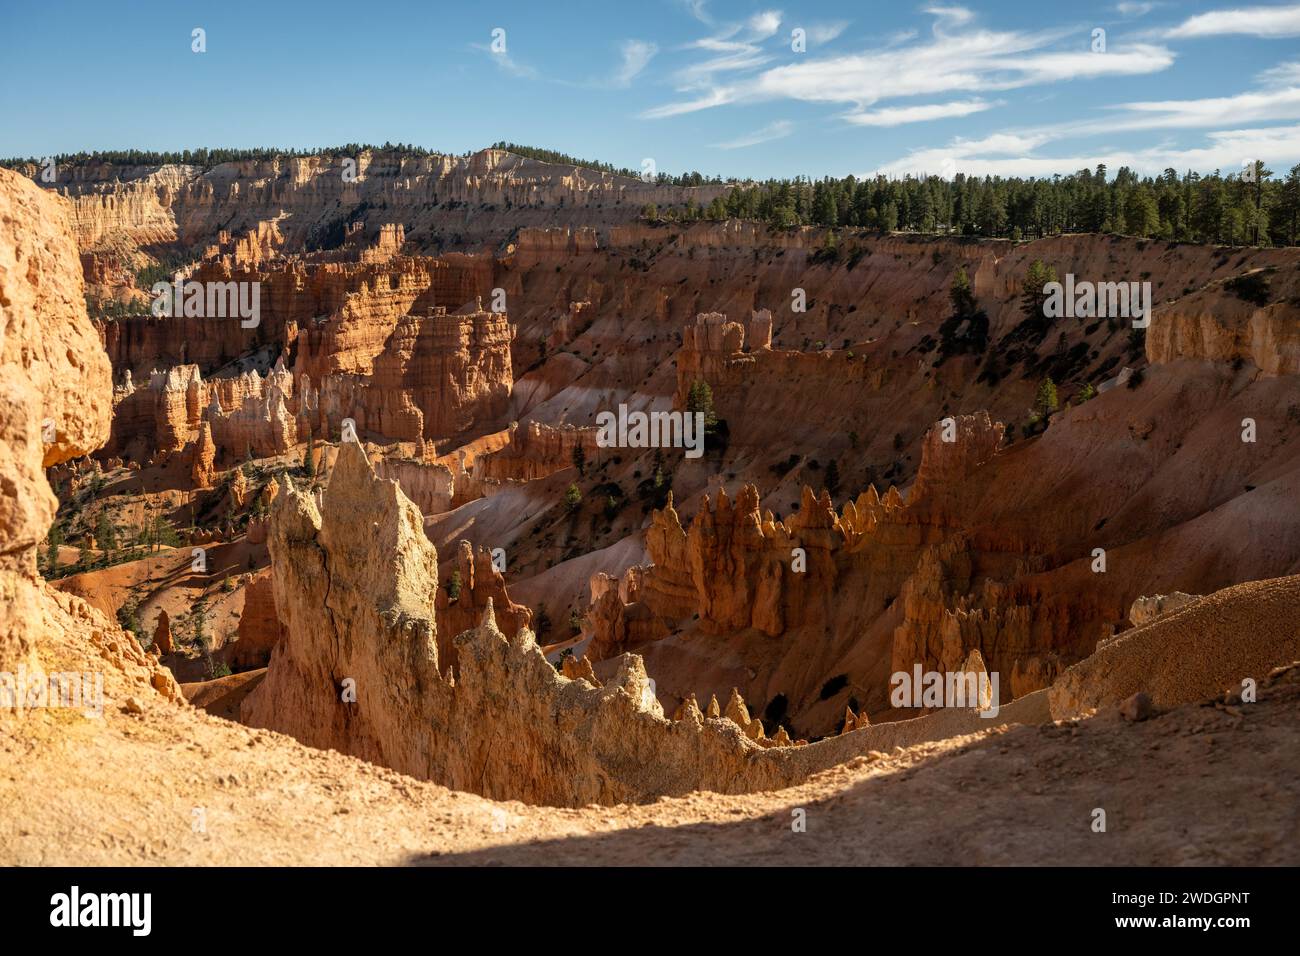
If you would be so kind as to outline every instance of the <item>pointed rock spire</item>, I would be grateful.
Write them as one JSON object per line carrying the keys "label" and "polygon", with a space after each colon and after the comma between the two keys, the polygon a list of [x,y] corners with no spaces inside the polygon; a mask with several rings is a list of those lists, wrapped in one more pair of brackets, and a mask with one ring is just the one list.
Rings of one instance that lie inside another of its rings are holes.
{"label": "pointed rock spire", "polygon": [[844,721],[840,734],[841,735],[851,732],[857,728],[857,718],[850,706],[846,706]]}
{"label": "pointed rock spire", "polygon": [[698,704],[695,694],[691,693],[683,700],[674,713],[673,720],[689,720],[694,723],[698,723],[702,721],[703,717]]}
{"label": "pointed rock spire", "polygon": [[743,699],[736,688],[733,687],[726,710],[725,715],[743,729],[748,728],[751,722],[751,716]]}

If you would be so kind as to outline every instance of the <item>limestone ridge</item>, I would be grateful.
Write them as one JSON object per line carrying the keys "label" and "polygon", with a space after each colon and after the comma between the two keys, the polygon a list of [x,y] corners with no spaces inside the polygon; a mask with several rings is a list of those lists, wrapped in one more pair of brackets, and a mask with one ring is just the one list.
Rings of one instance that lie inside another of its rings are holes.
{"label": "limestone ridge", "polygon": [[[497,149],[483,149],[468,156],[407,154],[398,150],[366,149],[354,155],[332,154],[225,163],[207,169],[186,165],[118,167],[89,163],[69,171],[70,181],[59,188],[72,200],[77,238],[86,247],[120,235],[137,244],[208,241],[221,230],[242,231],[292,210],[279,224],[284,244],[297,250],[331,224],[331,211],[363,203],[369,206],[367,231],[373,233],[383,220],[406,224],[406,234],[416,245],[436,245],[438,236],[460,231],[469,245],[497,244],[522,227],[563,223],[603,227],[636,222],[643,204],[680,205],[692,200],[704,206],[730,186],[676,187],[571,165],[548,163]],[[356,162],[356,181],[346,182],[340,174],[345,160]],[[463,210],[468,204],[483,211],[467,220]]]}
{"label": "limestone ridge", "polygon": [[414,776],[491,797],[560,805],[635,802],[702,789],[733,793],[785,787],[860,752],[870,741],[847,737],[794,748],[784,732],[768,742],[736,692],[725,717],[704,718],[697,706],[681,708],[679,720],[666,720],[638,655],[622,655],[615,676],[605,685],[557,674],[525,626],[509,639],[498,626],[492,600],[487,601],[480,624],[455,637],[455,669],[440,666],[435,621],[437,553],[422,531],[422,516],[394,481],[376,477],[361,447],[345,442],[320,505],[288,482],[273,504],[269,535],[275,600],[286,633],[273,652],[265,681],[244,700],[243,722],[288,733],[311,746],[336,749]]}

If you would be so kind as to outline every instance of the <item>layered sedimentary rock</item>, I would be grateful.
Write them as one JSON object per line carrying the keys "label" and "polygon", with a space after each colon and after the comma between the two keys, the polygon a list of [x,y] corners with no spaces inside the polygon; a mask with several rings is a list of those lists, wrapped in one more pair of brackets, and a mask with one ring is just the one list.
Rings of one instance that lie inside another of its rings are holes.
{"label": "layered sedimentary rock", "polygon": [[455,495],[456,482],[452,470],[443,464],[419,460],[390,457],[380,459],[374,463],[375,471],[379,477],[397,481],[403,492],[426,516],[442,513],[450,509]]}
{"label": "layered sedimentary rock", "polygon": [[[396,424],[377,429],[394,437],[439,438],[462,433],[477,420],[490,420],[504,412],[513,382],[511,367],[510,342],[513,334],[506,314],[484,310],[478,300],[451,314],[444,307],[431,307],[426,315],[407,315],[400,321],[383,353],[375,359],[373,379],[367,392],[372,395],[400,391],[421,415],[423,430],[407,437]],[[387,411],[381,403],[378,418],[381,423],[387,421]]]}
{"label": "layered sedimentary rock", "polygon": [[[280,362],[264,376],[250,370],[238,376],[205,380],[196,365],[184,365],[150,375],[147,384],[137,387],[129,370],[122,385],[114,389],[114,415],[112,433],[103,453],[143,462],[149,460],[162,461],[188,450],[192,461],[204,456],[208,470],[218,456],[242,461],[250,456],[267,457],[283,454],[300,441],[292,374]],[[200,442],[205,446],[202,452],[196,450]]]}
{"label": "layered sedimentary rock", "polygon": [[[130,167],[90,164],[60,168],[59,189],[73,199],[78,241],[86,248],[115,241],[139,244],[177,242],[191,246],[210,241],[222,228],[238,234],[276,218],[286,243],[294,251],[315,243],[328,243],[360,217],[372,231],[384,224],[406,224],[409,239],[423,247],[497,245],[519,229],[563,222],[603,226],[634,221],[645,204],[682,205],[690,200],[704,206],[728,186],[675,187],[578,167],[546,163],[491,148],[468,156],[416,155],[384,150],[227,163],[206,169],[195,166]],[[355,175],[344,177],[348,164]]]}
{"label": "layered sedimentary rock", "polygon": [[56,514],[57,504],[41,470],[92,450],[104,441],[109,423],[109,369],[106,357],[94,347],[93,333],[86,318],[80,264],[70,233],[69,208],[12,172],[0,171],[0,384],[0,465],[3,469],[0,502],[0,598],[6,607],[0,631],[0,653],[7,671],[19,664],[35,664],[35,631],[40,625],[44,595],[36,573],[36,552]]}
{"label": "layered sedimentary rock", "polygon": [[153,637],[153,646],[160,656],[172,653],[174,648],[169,616],[165,610],[160,610],[155,626]]}
{"label": "layered sedimentary rock", "polygon": [[[295,379],[285,402],[298,435],[337,440],[341,418],[352,417],[374,443],[427,439],[430,396],[408,386],[430,307],[455,308],[499,288],[509,293],[511,374],[522,374],[505,415],[476,414],[467,434],[414,454],[446,463],[446,472],[394,465],[393,474],[430,512],[505,491],[504,500],[476,507],[472,526],[497,539],[508,521],[500,509],[530,498],[555,503],[564,488],[520,487],[572,465],[570,434],[590,427],[595,412],[625,400],[635,408],[681,407],[694,381],[708,381],[731,441],[713,472],[668,458],[683,519],[657,513],[644,533],[656,556],[654,567],[602,578],[596,561],[548,576],[537,592],[591,579],[594,656],[641,650],[671,696],[724,694],[734,684],[766,719],[785,703],[805,734],[838,728],[844,707],[877,712],[891,668],[915,661],[939,669],[960,666],[970,648],[982,649],[1008,694],[1036,689],[1120,628],[1138,595],[1183,589],[1204,592],[1245,576],[1281,573],[1295,563],[1298,525],[1275,505],[1296,489],[1287,447],[1295,250],[1226,250],[1115,238],[1070,236],[1021,244],[843,233],[832,257],[819,229],[772,231],[756,223],[525,226],[499,255],[411,257],[430,237],[413,217],[402,233],[378,211],[334,203],[326,228],[307,241],[302,226],[315,206],[286,202],[250,223],[236,223],[194,274],[262,281],[269,324],[257,368],[280,351]],[[1123,321],[1025,323],[1020,284],[1034,259],[1084,279],[1150,278],[1157,309],[1146,338],[1146,378],[1114,379],[1119,369],[1143,367],[1143,339]],[[899,509],[856,555],[843,545],[845,497],[869,486],[899,488]],[[949,322],[948,288],[959,265],[970,274],[986,330]],[[652,465],[649,453],[590,455],[606,480],[634,490]],[[522,547],[525,574],[569,562],[579,546],[548,543],[544,533]],[[456,442],[520,420],[507,445],[455,467]],[[256,344],[210,324],[188,330],[209,361]],[[1037,382],[1050,374],[1065,406],[1046,418],[1032,409]],[[1246,415],[1259,420],[1261,441],[1241,454],[1222,454]],[[591,529],[591,549],[611,547],[637,521],[622,517]],[[247,453],[209,417],[220,468]],[[1231,547],[1230,520],[1270,543],[1263,550]],[[784,528],[809,521],[803,541],[764,535],[766,513]],[[696,584],[695,559],[714,577],[735,570],[741,585]],[[139,360],[141,337],[126,333],[115,346]],[[1097,547],[1113,561],[1108,575],[1087,567]],[[188,395],[170,409],[192,426]],[[1080,405],[1084,383],[1097,386],[1099,398]],[[989,409],[987,423],[966,424],[978,409]],[[1264,273],[1269,287],[1260,299],[1254,273]],[[943,438],[947,419],[958,427],[953,443]],[[1216,462],[1213,469],[1187,469],[1191,460]],[[367,391],[383,372],[385,395]]]}
{"label": "layered sedimentary rock", "polygon": [[1300,326],[1294,321],[1300,282],[1293,267],[1286,267],[1286,252],[1280,249],[1270,255],[1256,255],[1267,264],[1228,279],[1218,279],[1170,304],[1159,306],[1146,333],[1146,354],[1152,363],[1168,363],[1180,360],[1249,362],[1271,376],[1300,374]]}
{"label": "layered sedimentary rock", "polygon": [[502,481],[507,480],[528,481],[544,477],[562,469],[574,466],[576,449],[581,447],[584,462],[596,469],[608,451],[598,445],[599,429],[594,427],[554,426],[530,420],[524,425],[513,421],[508,428],[507,444],[502,449],[475,457],[470,469],[475,479],[482,481]]}
{"label": "layered sedimentary rock", "polygon": [[217,234],[215,243],[203,252],[203,259],[213,259],[228,255],[234,264],[240,266],[254,266],[273,259],[283,250],[284,238],[280,231],[278,221],[263,221],[257,223],[241,235],[234,235],[227,229],[220,230]]}
{"label": "layered sedimentary rock", "polygon": [[342,355],[336,352],[327,365],[335,371],[322,372],[316,358],[326,343],[309,330],[307,347],[299,353],[298,373],[302,383],[300,405],[319,434],[338,434],[344,418],[353,420],[358,432],[372,432],[393,439],[411,441],[444,438],[461,433],[477,421],[489,420],[504,413],[513,381],[510,348],[513,333],[506,314],[484,311],[477,299],[453,313],[442,306],[430,306],[424,313],[402,315],[377,351],[351,366],[339,366]]}
{"label": "layered sedimentary rock", "polygon": [[136,277],[119,256],[109,253],[82,252],[80,256],[86,295],[92,300],[140,308],[149,302],[149,298],[145,291],[136,287]]}
{"label": "layered sedimentary rock", "polygon": [[[112,390],[113,415],[110,435],[104,453],[116,457],[146,460],[156,453],[162,456],[176,453],[184,447],[185,441],[176,442],[178,435],[187,437],[197,422],[190,421],[183,394],[185,387],[180,374],[173,376],[155,374],[150,376],[143,387],[137,386],[131,371],[124,372],[123,383]],[[168,447],[161,447],[156,436],[161,434],[172,436],[172,444]]]}
{"label": "layered sedimentary rock", "polygon": [[677,390],[675,396],[675,407],[684,408],[691,386],[699,380],[711,384],[715,394],[729,384],[729,372],[735,374],[735,367],[728,362],[741,352],[745,341],[745,329],[740,323],[728,320],[725,315],[718,313],[705,313],[696,317],[695,321],[684,328],[681,348],[677,356]]}
{"label": "layered sedimentary rock", "polygon": [[437,305],[455,309],[492,289],[492,260],[482,256],[448,255],[438,259],[397,255],[392,248],[401,238],[395,231],[384,231],[373,246],[345,245],[338,250],[270,259],[213,248],[214,255],[180,271],[188,289],[197,282],[207,292],[234,288],[243,298],[236,303],[253,305],[255,288],[257,315],[186,315],[184,309],[172,315],[127,315],[98,326],[115,369],[143,374],[154,368],[193,363],[207,375],[261,347],[286,355],[298,347],[299,330],[316,330],[303,338],[302,371],[318,379],[329,372],[366,370],[403,314]]}
{"label": "layered sedimentary rock", "polygon": [[201,374],[195,365],[182,365],[164,372],[154,371],[143,386],[137,387],[129,370],[125,373],[123,384],[114,390],[114,411],[113,428],[104,453],[163,460],[182,451],[192,441],[206,403]]}
{"label": "layered sedimentary rock", "polygon": [[593,659],[602,661],[667,636],[668,628],[665,619],[652,611],[643,590],[648,568],[638,565],[630,568],[620,577],[613,577],[603,572],[593,575],[589,583],[590,601],[586,618],[593,634],[587,654]]}
{"label": "layered sedimentary rock", "polygon": [[[199,417],[209,418],[218,450],[238,458],[280,455],[311,434],[339,439],[343,419],[351,419],[360,431],[391,440],[418,440],[451,435],[504,411],[511,385],[510,348],[513,333],[506,315],[482,310],[477,297],[492,289],[492,262],[488,258],[451,255],[438,260],[401,256],[402,229],[383,225],[371,245],[350,237],[338,251],[280,259],[269,258],[281,244],[278,231],[270,227],[233,243],[226,232],[196,268],[183,270],[187,288],[255,290],[258,313],[255,317],[128,316],[100,325],[105,347],[124,380],[116,398],[117,422],[108,452],[140,459],[169,457],[197,437]],[[147,390],[133,384],[133,376],[149,375]],[[264,364],[279,354],[273,369]]]}

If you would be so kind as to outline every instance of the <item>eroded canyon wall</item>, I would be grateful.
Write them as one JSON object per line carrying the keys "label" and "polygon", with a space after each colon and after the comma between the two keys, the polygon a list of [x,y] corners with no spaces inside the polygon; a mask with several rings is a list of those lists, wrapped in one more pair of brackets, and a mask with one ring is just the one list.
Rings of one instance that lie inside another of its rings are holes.
{"label": "eroded canyon wall", "polygon": [[89,164],[61,168],[58,189],[72,200],[78,243],[87,248],[119,241],[140,245],[175,242],[193,246],[211,241],[221,229],[239,233],[276,217],[290,251],[326,242],[360,217],[374,231],[382,224],[403,224],[408,238],[419,249],[496,246],[521,226],[551,225],[558,219],[572,225],[606,225],[634,221],[644,204],[679,205],[691,200],[703,206],[726,191],[726,186],[678,187],[654,184],[581,167],[551,164],[488,148],[466,156],[422,155],[380,150],[232,162],[210,168],[182,165],[131,167]]}
{"label": "eroded canyon wall", "polygon": [[[481,624],[456,636],[455,667],[440,660],[435,616],[438,558],[422,530],[422,517],[395,482],[377,477],[359,446],[345,444],[321,502],[288,486],[276,499],[270,533],[275,601],[285,627],[264,679],[241,706],[244,722],[289,733],[311,746],[337,749],[409,774],[494,797],[571,806],[593,803],[643,802],[661,795],[702,789],[733,793],[781,787],[840,761],[869,745],[870,738],[849,736],[801,747],[752,738],[731,718],[704,715],[694,704],[681,709],[676,719],[666,720],[639,657],[624,656],[614,678],[604,685],[556,673],[525,626],[510,638],[499,630],[491,601],[485,605]],[[750,717],[736,694],[728,711]]]}
{"label": "eroded canyon wall", "polygon": [[[110,369],[85,311],[82,274],[67,204],[8,170],[0,170],[0,670],[6,674],[4,715],[24,713],[31,701],[28,688],[15,687],[15,673],[42,682],[46,670],[99,669],[109,700],[121,700],[126,693],[149,693],[151,688],[173,700],[180,692],[169,674],[141,649],[131,634],[80,599],[53,590],[38,576],[36,554],[56,513],[57,503],[42,469],[95,450],[108,436],[111,407]],[[49,706],[44,696],[36,706]]]}

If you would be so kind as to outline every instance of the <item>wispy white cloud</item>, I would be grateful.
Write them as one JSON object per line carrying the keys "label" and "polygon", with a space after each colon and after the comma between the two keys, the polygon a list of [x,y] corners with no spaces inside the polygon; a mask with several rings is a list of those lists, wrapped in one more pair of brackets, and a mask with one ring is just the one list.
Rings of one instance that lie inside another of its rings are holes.
{"label": "wispy white cloud", "polygon": [[1160,46],[1140,45],[1103,54],[1084,52],[1032,52],[1044,44],[1043,38],[1007,33],[975,32],[961,38],[869,54],[847,55],[774,68],[758,76],[748,92],[756,98],[790,98],[813,102],[842,102],[864,107],[880,100],[963,91],[998,91],[1071,79],[1109,75],[1139,75],[1163,70],[1173,62],[1173,54]]}
{"label": "wispy white cloud", "polygon": [[649,109],[640,114],[643,118],[656,119],[680,115],[725,104],[731,102],[731,92],[724,88],[716,88],[705,95],[696,100],[677,102]]}
{"label": "wispy white cloud", "polygon": [[[946,146],[917,149],[882,168],[888,174],[931,172],[949,175],[957,171],[1017,175],[1040,175],[1069,172],[1098,162],[1161,170],[1167,167],[1205,169],[1226,166],[1236,169],[1243,160],[1255,157],[1291,164],[1298,127],[1251,127],[1247,124],[1300,120],[1300,84],[1269,83],[1293,75],[1300,64],[1284,63],[1259,74],[1260,88],[1224,97],[1130,102],[1110,105],[1104,118],[1060,123],[1001,133],[981,139],[953,138]],[[1119,151],[1107,144],[1088,154],[1042,156],[1040,150],[1049,143],[1095,139],[1124,133],[1207,129],[1205,144],[1194,147],[1165,143],[1140,150]]]}
{"label": "wispy white cloud", "polygon": [[513,76],[532,79],[538,78],[539,72],[532,66],[515,61],[507,52],[494,52],[488,44],[470,43],[471,47],[487,54],[499,69]]}
{"label": "wispy white cloud", "polygon": [[789,135],[793,128],[793,124],[785,120],[777,120],[758,130],[734,140],[722,143],[710,144],[712,148],[729,150],[749,147],[783,138]]}
{"label": "wispy white cloud", "polygon": [[1125,0],[1125,2],[1120,2],[1114,5],[1114,10],[1122,16],[1128,18],[1139,18],[1150,12],[1157,5],[1153,2],[1133,2],[1133,0]]}
{"label": "wispy white cloud", "polygon": [[924,8],[925,13],[931,14],[937,18],[934,27],[936,35],[948,27],[958,27],[966,25],[972,22],[976,16],[971,10],[958,6],[936,6]]}
{"label": "wispy white cloud", "polygon": [[1275,38],[1300,36],[1300,5],[1282,6],[1261,6],[1218,10],[1192,16],[1166,33],[1167,38],[1189,38],[1230,35],[1246,35]]}
{"label": "wispy white cloud", "polygon": [[690,14],[698,21],[707,25],[711,25],[713,20],[707,9],[707,0],[681,0],[682,4]]}
{"label": "wispy white cloud", "polygon": [[1128,116],[1100,122],[1096,128],[1097,132],[1120,129],[1176,128],[1209,128],[1267,121],[1300,120],[1300,85],[1261,91],[1253,91],[1230,96],[1199,99],[1133,102],[1116,105],[1108,109],[1126,112]]}
{"label": "wispy white cloud", "polygon": [[634,39],[628,39],[622,44],[620,49],[622,60],[620,66],[612,80],[615,85],[621,87],[627,87],[646,67],[659,50],[656,43]]}
{"label": "wispy white cloud", "polygon": [[[851,106],[850,115],[859,115],[878,102],[908,97],[996,91],[1091,77],[1144,75],[1164,70],[1174,63],[1174,54],[1162,45],[1138,42],[1122,47],[1113,43],[1106,54],[1091,53],[1081,42],[1072,50],[1061,45],[1079,31],[1002,31],[979,28],[971,11],[961,7],[931,7],[927,12],[935,18],[929,38],[854,54],[817,57],[810,54],[796,62],[761,69],[770,57],[758,44],[733,32],[697,44],[723,54],[679,73],[679,91],[696,95],[646,111],[643,116],[658,119],[734,103],[789,99]],[[734,75],[723,82],[717,75],[725,69]]]}
{"label": "wispy white cloud", "polygon": [[1167,168],[1234,172],[1255,158],[1266,157],[1270,163],[1288,165],[1300,161],[1300,125],[1211,131],[1201,145],[1185,147],[1166,142],[1136,151],[1106,147],[1094,151],[1041,155],[1040,147],[1059,137],[1059,130],[1028,131],[981,140],[954,139],[947,147],[919,149],[881,167],[878,171],[890,176],[965,173],[974,175],[1043,176],[1068,173],[1102,163],[1113,170],[1125,165],[1140,173],[1158,173]]}
{"label": "wispy white cloud", "polygon": [[839,37],[849,25],[847,20],[823,23],[814,23],[806,28],[808,40],[814,45],[818,45],[830,42]]}
{"label": "wispy white cloud", "polygon": [[883,108],[876,110],[845,114],[843,118],[852,124],[866,126],[889,127],[912,123],[964,116],[987,110],[998,104],[982,99],[973,99],[915,106]]}
{"label": "wispy white cloud", "polygon": [[773,36],[780,27],[782,16],[781,11],[768,10],[760,12],[751,17],[747,24],[751,40],[756,42]]}
{"label": "wispy white cloud", "polygon": [[643,118],[666,118],[732,102],[733,92],[729,87],[719,82],[719,75],[751,72],[769,63],[773,56],[763,50],[762,42],[772,37],[780,28],[782,15],[780,11],[768,10],[754,14],[747,21],[720,25],[709,35],[686,43],[683,49],[704,51],[710,55],[704,59],[679,69],[672,75],[672,81],[678,93],[697,94],[690,98],[648,109],[639,115]]}
{"label": "wispy white cloud", "polygon": [[1288,86],[1295,85],[1300,86],[1300,61],[1287,61],[1263,70],[1257,75],[1257,79],[1266,86]]}
{"label": "wispy white cloud", "polygon": [[746,44],[736,44],[723,47],[712,47],[719,51],[719,55],[681,69],[673,76],[679,90],[686,91],[702,88],[714,83],[717,74],[748,71],[766,64],[771,61],[771,56],[762,52],[759,46]]}

